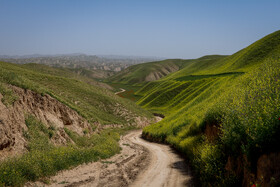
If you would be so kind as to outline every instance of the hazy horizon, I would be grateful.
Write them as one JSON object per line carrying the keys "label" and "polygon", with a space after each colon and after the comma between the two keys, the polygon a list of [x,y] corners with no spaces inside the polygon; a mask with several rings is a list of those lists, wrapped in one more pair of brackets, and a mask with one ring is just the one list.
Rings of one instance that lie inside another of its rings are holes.
{"label": "hazy horizon", "polygon": [[71,56],[77,56],[81,55],[92,56],[102,57],[109,58],[115,58],[113,57],[120,58],[149,58],[162,59],[166,59],[166,57],[150,56],[141,56],[131,55],[107,54],[95,54],[77,53],[68,53],[62,54],[64,53],[58,54],[41,54],[37,53],[39,54],[30,54],[16,55],[12,55],[0,54],[0,58],[29,58],[46,57],[54,57]]}
{"label": "hazy horizon", "polygon": [[240,0],[229,2],[217,0],[209,1],[166,1],[148,0],[140,1],[92,1],[86,0],[82,1],[66,0],[57,1],[53,0],[44,1],[28,0],[24,1],[16,0],[12,1],[0,0],[0,22],[1,26],[0,33],[0,55],[28,55],[37,54],[48,55],[82,53],[89,55],[107,55],[128,56],[190,59],[212,54],[229,55],[234,53],[263,37],[279,29],[279,15],[280,2],[275,0],[259,1],[248,0],[245,2]]}

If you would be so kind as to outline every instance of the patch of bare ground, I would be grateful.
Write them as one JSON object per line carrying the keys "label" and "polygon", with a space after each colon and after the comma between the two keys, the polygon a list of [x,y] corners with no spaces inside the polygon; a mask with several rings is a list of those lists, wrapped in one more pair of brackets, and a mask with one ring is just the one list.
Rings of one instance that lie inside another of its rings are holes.
{"label": "patch of bare ground", "polygon": [[27,114],[33,115],[39,120],[43,122],[47,127],[52,127],[56,130],[51,140],[54,145],[64,145],[72,141],[63,129],[66,128],[75,132],[79,134],[79,135],[83,135],[83,130],[88,128],[89,134],[93,132],[91,125],[75,111],[48,95],[47,94],[43,96],[42,95],[29,90],[25,90],[21,88],[14,86],[10,87],[18,98],[11,106],[5,106],[1,100],[3,97],[0,93],[0,160],[4,159],[8,157],[26,152],[27,143],[23,135],[25,131],[28,131],[28,128],[25,123],[25,119]]}

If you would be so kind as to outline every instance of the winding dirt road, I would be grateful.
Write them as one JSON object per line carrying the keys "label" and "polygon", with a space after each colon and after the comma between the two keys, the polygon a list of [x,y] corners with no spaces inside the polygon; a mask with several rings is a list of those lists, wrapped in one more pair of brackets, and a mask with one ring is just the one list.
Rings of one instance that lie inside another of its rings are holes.
{"label": "winding dirt road", "polygon": [[115,93],[115,95],[117,95],[126,91],[125,89],[121,88],[120,89],[121,91]]}
{"label": "winding dirt road", "polygon": [[26,184],[26,186],[56,186],[73,187],[78,186],[101,187],[118,187],[122,186],[143,187],[159,187],[163,186],[168,187],[193,186],[192,178],[189,167],[182,158],[175,153],[173,151],[169,146],[155,143],[148,142],[140,138],[141,131],[133,131],[121,138],[120,143],[122,149],[121,153],[112,157],[112,158],[92,163],[79,166],[70,170],[62,171],[55,176],[50,178],[51,184],[47,185],[40,182]]}

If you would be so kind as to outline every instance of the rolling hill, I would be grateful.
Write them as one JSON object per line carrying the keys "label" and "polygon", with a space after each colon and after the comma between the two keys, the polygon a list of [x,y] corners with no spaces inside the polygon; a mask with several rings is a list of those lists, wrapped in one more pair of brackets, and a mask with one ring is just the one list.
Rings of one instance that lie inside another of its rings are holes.
{"label": "rolling hill", "polygon": [[176,72],[182,69],[188,69],[194,71],[210,65],[211,64],[215,63],[219,60],[224,58],[227,56],[219,55],[209,55],[196,59],[185,60],[181,59],[171,59],[140,64],[135,65],[129,67],[113,76],[108,79],[109,82],[115,82],[125,84],[143,85],[148,82],[158,80],[174,72]]}
{"label": "rolling hill", "polygon": [[203,69],[211,64],[215,63],[219,60],[224,58],[227,56],[217,55],[210,55],[195,59],[186,60],[178,59],[173,59],[153,62],[140,64],[128,67],[128,68],[104,80],[105,84],[106,83],[115,89],[115,91],[119,91],[121,89],[125,89],[125,92],[117,95],[131,100],[135,102],[142,97],[137,95],[139,89],[140,89],[146,84],[158,80],[163,80],[163,78],[173,74],[172,72],[176,72],[182,69],[188,69],[194,71],[198,69]]}
{"label": "rolling hill", "polygon": [[177,59],[173,59],[171,60],[166,60],[154,62],[152,62],[131,66],[113,76],[108,79],[109,82],[116,82],[124,84],[137,84],[157,80],[169,74],[170,73],[177,71],[181,68],[184,62],[184,60]]}

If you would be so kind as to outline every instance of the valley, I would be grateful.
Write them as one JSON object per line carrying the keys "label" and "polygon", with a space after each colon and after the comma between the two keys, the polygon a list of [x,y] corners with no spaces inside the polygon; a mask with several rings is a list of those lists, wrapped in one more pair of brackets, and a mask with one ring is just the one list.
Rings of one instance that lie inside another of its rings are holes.
{"label": "valley", "polygon": [[185,0],[175,1],[143,0],[139,1],[125,0],[120,1],[66,0],[2,0],[0,6],[0,187],[280,187],[280,53],[279,0],[224,1],[218,0]]}

